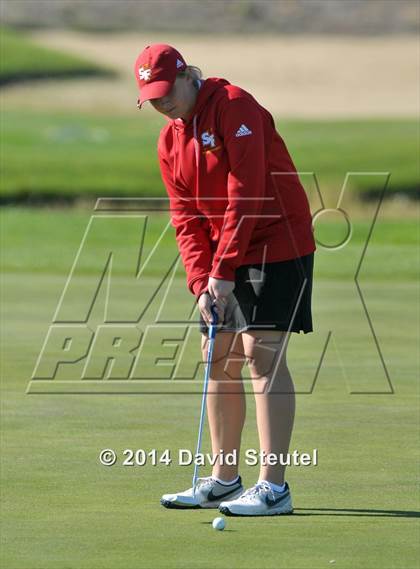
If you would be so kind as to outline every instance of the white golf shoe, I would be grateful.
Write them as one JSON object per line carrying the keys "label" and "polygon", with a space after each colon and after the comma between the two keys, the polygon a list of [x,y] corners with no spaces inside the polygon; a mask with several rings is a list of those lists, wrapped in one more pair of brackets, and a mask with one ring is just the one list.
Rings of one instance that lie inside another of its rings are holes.
{"label": "white golf shoe", "polygon": [[222,484],[215,480],[211,477],[199,478],[197,481],[195,495],[193,493],[193,487],[187,490],[176,494],[164,494],[161,499],[161,504],[167,508],[189,509],[196,508],[217,508],[223,500],[233,500],[238,497],[243,493],[244,489],[242,485],[241,477],[235,482],[231,484]]}
{"label": "white golf shoe", "polygon": [[220,512],[228,516],[261,516],[287,514],[291,514],[293,510],[290,491],[288,484],[286,482],[284,491],[280,493],[273,490],[269,483],[265,481],[261,481],[251,488],[247,490],[238,498],[234,500],[226,500],[221,503],[219,507]]}

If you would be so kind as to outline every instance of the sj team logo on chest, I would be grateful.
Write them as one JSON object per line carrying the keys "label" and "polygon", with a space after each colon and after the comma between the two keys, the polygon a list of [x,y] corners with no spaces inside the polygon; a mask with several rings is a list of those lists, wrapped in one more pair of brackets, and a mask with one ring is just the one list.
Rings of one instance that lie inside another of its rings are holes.
{"label": "sj team logo on chest", "polygon": [[221,148],[221,145],[217,142],[215,132],[214,134],[213,129],[210,128],[201,134],[201,138],[202,152],[205,153],[209,152],[213,152]]}

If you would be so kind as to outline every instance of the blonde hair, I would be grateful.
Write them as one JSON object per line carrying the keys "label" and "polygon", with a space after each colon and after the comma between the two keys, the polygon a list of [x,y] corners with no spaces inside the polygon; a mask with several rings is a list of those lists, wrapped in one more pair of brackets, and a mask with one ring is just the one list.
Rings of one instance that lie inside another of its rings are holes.
{"label": "blonde hair", "polygon": [[201,69],[195,66],[189,65],[187,65],[185,69],[177,74],[177,77],[186,77],[186,76],[190,77],[194,80],[196,81],[201,79],[202,77],[202,73]]}

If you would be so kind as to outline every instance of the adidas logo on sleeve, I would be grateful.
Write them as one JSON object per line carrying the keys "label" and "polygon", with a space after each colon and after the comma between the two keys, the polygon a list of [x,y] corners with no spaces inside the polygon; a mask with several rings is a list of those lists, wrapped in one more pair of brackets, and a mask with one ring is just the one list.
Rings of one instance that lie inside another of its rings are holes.
{"label": "adidas logo on sleeve", "polygon": [[235,135],[236,137],[240,137],[250,135],[252,134],[252,132],[245,124],[241,124]]}

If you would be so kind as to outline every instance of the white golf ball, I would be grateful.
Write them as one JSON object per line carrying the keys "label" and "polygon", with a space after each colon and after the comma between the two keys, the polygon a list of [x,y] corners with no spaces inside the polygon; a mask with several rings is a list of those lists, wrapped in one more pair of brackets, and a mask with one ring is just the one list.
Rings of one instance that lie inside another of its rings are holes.
{"label": "white golf ball", "polygon": [[223,518],[219,517],[218,517],[214,519],[212,523],[212,527],[216,530],[220,531],[224,530],[225,526],[225,521]]}

